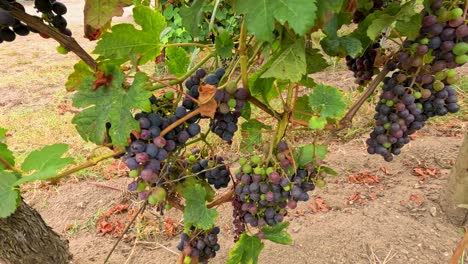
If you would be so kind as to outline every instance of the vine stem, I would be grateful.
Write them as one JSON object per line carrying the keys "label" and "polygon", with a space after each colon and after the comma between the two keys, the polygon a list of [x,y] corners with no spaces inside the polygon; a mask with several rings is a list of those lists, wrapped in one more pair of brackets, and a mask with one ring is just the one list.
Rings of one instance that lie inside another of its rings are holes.
{"label": "vine stem", "polygon": [[20,174],[24,173],[21,170],[15,167],[3,158],[0,157],[0,163],[4,164],[6,168],[10,170],[18,173]]}
{"label": "vine stem", "polygon": [[379,83],[383,80],[389,71],[387,67],[384,67],[382,70],[374,79],[369,85],[367,89],[362,95],[356,103],[351,107],[343,118],[339,123],[339,128],[341,129],[349,127],[353,118],[357,112],[368,98],[370,97],[377,87]]}
{"label": "vine stem", "polygon": [[183,117],[177,120],[173,123],[167,127],[162,131],[161,130],[160,136],[164,136],[176,127],[192,117],[197,116],[195,115],[200,114],[200,108],[197,108],[197,109],[189,113]]}
{"label": "vine stem", "polygon": [[126,153],[125,149],[114,153],[111,153],[96,157],[92,158],[86,162],[82,164],[65,171],[52,178],[51,180],[56,180],[62,178],[71,174],[79,171],[86,168],[94,166],[101,161],[117,156],[125,154]]}
{"label": "vine stem", "polygon": [[197,43],[171,43],[169,44],[165,44],[162,46],[166,48],[169,47],[191,47],[191,46],[204,48],[210,50],[211,52],[212,48],[211,49],[210,45],[208,45]]}
{"label": "vine stem", "polygon": [[[174,85],[179,84],[186,80],[188,78],[199,68],[205,64],[208,60],[216,55],[214,52],[211,52],[205,57],[191,69],[184,74],[184,75],[177,79],[173,80],[168,83],[170,85]],[[159,83],[149,88],[150,91],[152,91],[166,87],[168,85]]]}
{"label": "vine stem", "polygon": [[245,23],[245,20],[243,20],[241,25],[240,34],[239,52],[240,56],[241,77],[242,81],[243,87],[248,90],[249,89],[248,84],[248,64],[247,57],[246,53],[247,53],[246,43],[247,35],[247,31]]}
{"label": "vine stem", "polygon": [[112,248],[106,257],[104,261],[104,264],[108,263],[108,261],[112,254],[113,253],[123,237],[128,231],[130,227],[135,221],[139,214],[143,213],[144,209],[145,210],[147,203],[147,201],[145,201],[142,205],[137,213],[135,214],[131,220],[127,225],[122,233],[114,244]]}
{"label": "vine stem", "polygon": [[57,31],[51,27],[47,25],[39,18],[30,15],[25,12],[21,9],[14,5],[11,5],[11,9],[10,13],[17,19],[25,23],[32,28],[42,33],[46,34],[58,42],[65,48],[69,51],[73,52],[85,62],[89,67],[95,71],[97,70],[97,64],[95,60],[78,44],[74,38],[65,35]]}

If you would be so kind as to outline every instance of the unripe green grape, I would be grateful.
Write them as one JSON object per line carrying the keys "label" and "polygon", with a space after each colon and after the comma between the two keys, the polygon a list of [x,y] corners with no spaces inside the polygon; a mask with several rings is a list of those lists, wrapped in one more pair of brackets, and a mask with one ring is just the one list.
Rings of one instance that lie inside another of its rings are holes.
{"label": "unripe green grape", "polygon": [[131,170],[129,173],[129,177],[134,178],[138,177],[138,170]]}
{"label": "unripe green grape", "polygon": [[58,45],[56,49],[59,54],[63,54],[64,55],[68,54],[69,51],[64,47],[62,45]]}
{"label": "unripe green grape", "polygon": [[263,173],[264,172],[262,168],[258,167],[257,167],[253,169],[254,173],[255,174],[262,175]]}
{"label": "unripe green grape", "polygon": [[458,75],[456,75],[452,77],[447,77],[447,79],[445,81],[449,84],[454,84],[458,82],[460,78]]}
{"label": "unripe green grape", "polygon": [[450,12],[444,8],[439,9],[436,13],[438,22],[446,22],[446,21],[450,20]]}
{"label": "unripe green grape", "polygon": [[145,190],[147,186],[147,183],[143,181],[139,181],[137,182],[137,186],[136,190],[140,192]]}
{"label": "unripe green grape", "polygon": [[184,259],[184,264],[190,264],[191,262],[191,257],[189,256],[185,256]]}
{"label": "unripe green grape", "polygon": [[386,104],[388,107],[392,107],[394,104],[394,102],[390,100],[389,99],[386,103]]}
{"label": "unripe green grape", "polygon": [[290,191],[291,189],[292,188],[288,185],[286,186],[285,186],[282,188],[286,191]]}
{"label": "unripe green grape", "polygon": [[416,102],[416,106],[420,109],[424,108],[423,107],[423,105],[422,104],[418,102],[417,104]]}
{"label": "unripe green grape", "polygon": [[447,77],[447,73],[444,71],[439,71],[441,72],[437,72],[434,76],[435,80],[439,80],[439,81],[443,80]]}
{"label": "unripe green grape", "polygon": [[463,54],[465,55],[460,55],[456,56],[455,61],[458,64],[465,64],[468,60],[468,55]]}
{"label": "unripe green grape", "polygon": [[391,127],[391,123],[385,123],[383,127],[387,130],[389,130]]}
{"label": "unripe green grape", "polygon": [[236,99],[232,98],[228,100],[227,105],[231,108],[235,108],[237,104]]}
{"label": "unripe green grape", "polygon": [[468,52],[468,43],[464,42],[459,42],[455,44],[452,50],[452,52],[456,55],[462,55]]}
{"label": "unripe green grape", "polygon": [[326,186],[325,180],[324,182],[322,179],[318,179],[317,181],[316,179],[315,185],[320,188],[322,188]]}
{"label": "unripe green grape", "polygon": [[268,167],[265,172],[267,175],[268,175],[273,172],[274,172],[274,171],[273,167]]}
{"label": "unripe green grape", "polygon": [[247,163],[247,159],[244,157],[239,158],[239,162],[238,160],[240,166],[242,166],[246,164]]}
{"label": "unripe green grape", "polygon": [[252,167],[248,164],[246,164],[242,166],[242,172],[248,174],[252,172]]}
{"label": "unripe green grape", "polygon": [[234,95],[237,89],[237,85],[235,81],[232,81],[228,83],[225,88],[226,92],[232,95]]}
{"label": "unripe green grape", "polygon": [[197,159],[195,155],[191,154],[193,155],[189,155],[188,160],[191,162],[197,161],[195,160]]}
{"label": "unripe green grape", "polygon": [[454,9],[449,12],[449,19],[456,19],[462,16],[463,14],[463,9],[459,8],[456,8]]}
{"label": "unripe green grape", "polygon": [[389,142],[385,142],[383,145],[384,147],[388,149],[389,148],[390,148],[392,144]]}
{"label": "unripe green grape", "polygon": [[440,90],[444,89],[444,83],[443,83],[440,81],[435,81],[433,84],[433,89],[436,91],[442,91]]}
{"label": "unripe green grape", "polygon": [[457,75],[457,71],[454,69],[450,69],[446,71],[447,75],[447,77],[453,77]]}
{"label": "unripe green grape", "polygon": [[417,92],[413,93],[414,98],[417,99],[421,98],[422,97],[422,93],[420,92]]}
{"label": "unripe green grape", "polygon": [[429,39],[428,38],[424,38],[420,40],[420,44],[427,45],[429,43]]}
{"label": "unripe green grape", "polygon": [[258,165],[261,161],[260,157],[256,155],[255,155],[251,157],[251,162],[256,165]]}

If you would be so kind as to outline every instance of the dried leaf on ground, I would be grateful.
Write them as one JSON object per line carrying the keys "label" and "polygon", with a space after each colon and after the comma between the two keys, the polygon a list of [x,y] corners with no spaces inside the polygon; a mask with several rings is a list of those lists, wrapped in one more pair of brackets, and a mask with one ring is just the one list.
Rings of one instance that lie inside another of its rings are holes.
{"label": "dried leaf on ground", "polygon": [[383,166],[382,165],[379,169],[386,175],[391,175],[391,173],[387,167]]}
{"label": "dried leaf on ground", "polygon": [[330,208],[321,197],[317,197],[311,202],[309,206],[310,206],[311,210],[315,213],[320,212],[327,212],[331,209]]}
{"label": "dried leaf on ground", "polygon": [[409,198],[409,200],[413,201],[417,206],[421,206],[424,202],[425,200],[421,195],[417,194],[411,194]]}
{"label": "dried leaf on ground", "polygon": [[379,178],[377,175],[369,173],[370,172],[360,172],[360,173],[348,175],[348,183],[361,184],[375,184],[380,182]]}
{"label": "dried leaf on ground", "polygon": [[438,168],[420,167],[414,167],[412,171],[414,175],[418,176],[418,179],[420,183],[421,183],[427,180],[431,177],[436,178],[440,176],[440,169]]}
{"label": "dried leaf on ground", "polygon": [[112,233],[113,229],[114,231],[114,226],[110,223],[104,220],[103,220],[98,223],[98,232],[102,233],[102,237],[103,236],[108,233]]}
{"label": "dried leaf on ground", "polygon": [[363,200],[362,202],[362,196],[361,198],[359,191],[358,193],[357,191],[346,199],[350,202],[359,202],[357,203],[362,204]]}
{"label": "dried leaf on ground", "polygon": [[177,228],[177,223],[176,223],[170,218],[166,218],[164,221],[165,232],[167,236],[171,237],[175,235],[175,232]]}

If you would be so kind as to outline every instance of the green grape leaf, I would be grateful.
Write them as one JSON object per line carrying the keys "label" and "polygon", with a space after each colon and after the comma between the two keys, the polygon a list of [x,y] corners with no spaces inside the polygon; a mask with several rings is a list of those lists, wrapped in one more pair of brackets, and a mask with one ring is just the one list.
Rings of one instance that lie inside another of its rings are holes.
{"label": "green grape leaf", "polygon": [[99,145],[105,143],[107,134],[106,123],[111,123],[109,134],[112,140],[114,146],[121,149],[127,145],[127,139],[132,130],[139,131],[138,121],[134,119],[131,111],[137,109],[147,111],[151,110],[150,103],[148,99],[152,93],[144,89],[148,78],[146,74],[142,72],[136,73],[132,84],[128,89],[124,89],[123,84],[125,77],[119,69],[114,68],[112,83],[108,86],[104,86],[95,90],[91,80],[88,80],[80,85],[79,91],[75,96],[73,102],[73,106],[85,108],[72,119],[72,123],[75,124],[78,131],[83,139],[90,141]]}
{"label": "green grape leaf", "polygon": [[419,35],[419,30],[421,26],[422,17],[422,13],[416,13],[407,20],[400,20],[396,22],[395,28],[401,35],[409,37],[407,38],[411,40],[412,40],[416,39]]}
{"label": "green grape leaf", "polygon": [[309,120],[309,128],[316,130],[322,130],[324,129],[327,122],[328,121],[324,118],[315,116],[312,116]]}
{"label": "green grape leaf", "polygon": [[322,145],[318,145],[310,144],[309,145],[305,145],[295,149],[293,153],[295,161],[296,161],[298,167],[303,167],[310,163],[313,163],[315,160],[317,158],[322,160],[325,159],[327,152],[327,146]]}
{"label": "green grape leaf", "polygon": [[46,146],[41,149],[31,152],[26,158],[22,165],[22,170],[26,172],[35,171],[34,173],[28,176],[24,176],[14,183],[14,186],[17,186],[25,182],[32,182],[32,181],[49,179],[54,177],[57,175],[57,171],[74,162],[74,159],[70,157],[63,158],[62,156],[66,153],[69,147],[67,144],[56,144],[52,145]]}
{"label": "green grape leaf", "polygon": [[263,129],[272,130],[271,126],[268,126],[255,119],[251,119],[246,122],[243,123],[241,127],[241,133],[243,138],[242,141],[243,146],[247,148],[248,150],[252,150],[254,145],[258,144],[261,142],[262,134],[261,130]]}
{"label": "green grape leaf", "polygon": [[328,64],[318,49],[306,49],[306,74],[310,74],[322,71],[329,66]]}
{"label": "green grape leaf", "polygon": [[4,171],[0,171],[0,218],[6,218],[13,214],[18,206],[21,198],[18,190],[14,188],[14,183],[17,179],[15,175]]}
{"label": "green grape leaf", "polygon": [[311,118],[312,109],[309,105],[309,98],[307,95],[303,95],[305,96],[298,97],[296,101],[295,106],[293,113],[293,117],[300,120],[307,121]]}
{"label": "green grape leaf", "polygon": [[171,73],[178,77],[182,76],[187,70],[187,68],[190,63],[190,59],[186,51],[181,47],[170,47],[166,48],[166,55],[167,59],[165,63]]}
{"label": "green grape leaf", "polygon": [[244,105],[244,107],[242,107],[241,114],[241,115],[244,119],[249,120],[251,117],[251,111],[252,113],[251,105],[247,100]]}
{"label": "green grape leaf", "polygon": [[234,42],[230,36],[229,32],[228,31],[223,31],[220,35],[219,34],[215,40],[215,46],[217,54],[222,58],[228,58],[232,57],[232,50],[234,47]]}
{"label": "green grape leaf", "polygon": [[257,264],[259,255],[261,251],[264,247],[264,243],[256,236],[248,236],[245,232],[241,234],[240,239],[236,243],[232,250],[229,253],[229,258],[226,264],[239,264],[237,263],[246,264]]}
{"label": "green grape leaf", "polygon": [[267,226],[263,227],[261,230],[265,235],[265,239],[267,239],[275,243],[277,243],[287,245],[291,245],[293,242],[292,237],[285,230],[289,225],[291,223],[287,222],[281,222],[283,223],[278,223],[274,226],[273,227]]}
{"label": "green grape leaf", "polygon": [[191,6],[189,7],[182,7],[180,10],[180,16],[182,17],[182,21],[183,25],[189,33],[190,33],[194,36],[199,35],[201,34],[201,30],[199,29],[199,25],[200,25],[204,16],[203,8],[205,5],[206,0],[195,0]]}
{"label": "green grape leaf", "polygon": [[329,167],[323,166],[318,166],[317,168],[318,174],[324,173],[334,176],[338,176],[338,173],[336,171]]}
{"label": "green grape leaf", "polygon": [[195,177],[189,177],[184,180],[184,181],[176,183],[175,188],[178,194],[179,193],[182,197],[185,192],[185,189],[192,186],[196,184],[201,184],[201,186],[205,189],[206,193],[206,200],[209,202],[213,201],[216,195],[216,193],[209,183],[208,182],[204,180],[200,180],[199,178]]}
{"label": "green grape leaf", "polygon": [[65,85],[67,91],[70,92],[78,90],[78,89],[83,82],[91,81],[91,83],[93,82],[95,78],[94,73],[84,61],[80,61],[74,65],[74,72],[72,72],[69,76],[67,81]]}
{"label": "green grape leaf", "polygon": [[101,39],[99,40],[93,53],[101,55],[103,57],[114,59],[124,59],[129,60],[132,56],[136,56],[140,57],[139,63],[142,64],[154,59],[161,53],[160,38],[161,33],[166,27],[165,17],[158,11],[145,6],[136,6],[133,10],[133,15],[135,22],[141,26],[142,30],[137,30],[133,24],[124,23],[113,26],[111,32],[108,32],[102,35]]}
{"label": "green grape leaf", "polygon": [[[277,90],[273,86],[274,82],[274,78],[261,78],[261,76],[265,71],[269,69],[274,60],[269,60],[262,68],[251,75],[248,80],[250,92],[251,95],[266,105],[271,108],[270,102],[273,98],[277,98],[279,95]],[[277,88],[281,90],[281,87]]]}
{"label": "green grape leaf", "polygon": [[[7,131],[6,129],[2,128],[0,128],[0,157],[5,161],[10,164],[10,165],[15,166],[15,161],[14,156],[12,151],[8,149],[8,146],[4,143],[3,143],[5,135],[6,135]],[[0,162],[0,170],[4,170],[6,167],[6,165]]]}
{"label": "green grape leaf", "polygon": [[341,37],[340,40],[340,44],[342,48],[346,51],[346,53],[352,57],[354,57],[358,55],[361,52],[362,48],[361,42],[357,39],[352,37],[347,37]]}
{"label": "green grape leaf", "polygon": [[344,103],[342,94],[337,88],[321,84],[315,87],[313,91],[309,97],[309,105],[315,112],[319,112],[321,117],[326,118],[338,118],[342,116],[346,108],[346,104]]}
{"label": "green grape leaf", "polygon": [[385,14],[383,14],[383,15],[373,21],[371,25],[369,27],[367,31],[368,36],[372,39],[376,39],[382,32],[385,28],[390,26],[395,20],[395,18],[396,17]]}
{"label": "green grape leaf", "polygon": [[99,29],[104,27],[111,22],[112,18],[116,16],[122,16],[124,12],[123,8],[132,4],[134,2],[130,0],[86,0],[83,12],[84,12],[84,25],[86,26],[88,25],[96,29]]}
{"label": "green grape leaf", "polygon": [[307,66],[306,62],[305,49],[305,43],[303,38],[297,39],[294,43],[284,49],[273,62],[269,68],[262,74],[261,78],[273,78],[281,80],[289,80],[292,82],[296,82],[301,80],[302,76],[306,74]]}
{"label": "green grape leaf", "polygon": [[338,54],[340,50],[341,45],[340,43],[340,39],[336,36],[325,36],[320,42],[320,44],[322,48],[325,53],[331,56],[338,56]]}
{"label": "green grape leaf", "polygon": [[206,207],[206,192],[204,188],[199,184],[195,184],[186,188],[184,194],[186,205],[184,211],[184,223],[185,227],[195,226],[196,227],[204,230],[208,230],[213,226],[218,215],[218,212],[212,208],[210,209]]}
{"label": "green grape leaf", "polygon": [[326,18],[332,14],[334,14],[338,13],[343,10],[346,6],[347,1],[343,0],[330,0],[326,1],[317,1],[317,11],[318,23],[319,23],[326,20]]}
{"label": "green grape leaf", "polygon": [[286,23],[290,27],[300,36],[304,35],[314,26],[316,18],[316,13],[317,9],[315,0],[290,0],[286,1],[280,0],[233,0],[235,10],[240,13],[245,15],[246,24],[248,31],[261,41],[271,41],[273,36],[273,31],[275,24],[275,19],[285,26]]}

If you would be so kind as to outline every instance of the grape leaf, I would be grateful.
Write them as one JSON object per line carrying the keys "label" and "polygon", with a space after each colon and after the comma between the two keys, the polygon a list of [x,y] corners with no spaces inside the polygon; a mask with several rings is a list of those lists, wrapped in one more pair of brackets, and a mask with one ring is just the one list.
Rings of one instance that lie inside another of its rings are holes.
{"label": "grape leaf", "polygon": [[309,128],[317,130],[322,130],[324,129],[327,122],[328,121],[324,118],[315,116],[312,116],[309,120]]}
{"label": "grape leaf", "polygon": [[139,63],[142,64],[154,59],[161,53],[160,38],[160,34],[166,27],[165,17],[157,11],[145,6],[138,6],[133,9],[133,15],[135,22],[141,26],[142,30],[136,29],[134,25],[126,23],[119,24],[112,27],[112,31],[104,34],[100,40],[99,40],[93,53],[98,54],[106,58],[119,59],[123,58],[127,60],[136,55],[140,57]]}
{"label": "grape leaf", "polygon": [[300,38],[290,45],[283,50],[273,62],[270,66],[261,76],[261,78],[275,78],[281,80],[289,80],[292,82],[296,82],[301,80],[302,76],[306,74],[307,66],[306,62],[305,49],[305,44],[304,39]]}
{"label": "grape leaf", "polygon": [[80,61],[74,65],[74,72],[72,72],[69,76],[67,81],[65,85],[67,91],[69,92],[76,91],[79,87],[81,83],[89,81],[92,83],[94,80],[94,73],[84,61]]}
{"label": "grape leaf", "polygon": [[337,118],[342,116],[346,108],[346,104],[344,103],[342,94],[337,88],[320,84],[315,87],[313,91],[309,97],[309,104],[312,109],[313,110],[320,113],[320,116],[324,118]]}
{"label": "grape leaf", "polygon": [[298,97],[296,101],[295,106],[293,113],[293,117],[300,120],[307,121],[311,118],[312,110],[310,106],[309,105],[309,98],[307,95],[303,95],[305,96]]}
{"label": "grape leaf", "polygon": [[171,73],[178,77],[182,76],[186,71],[188,66],[190,63],[190,59],[188,56],[187,52],[181,47],[169,47],[167,48],[166,49],[166,55],[167,59],[165,63]]}
{"label": "grape leaf", "polygon": [[225,58],[230,58],[232,55],[232,50],[234,47],[234,43],[231,37],[230,36],[229,32],[225,31],[218,35],[215,41],[215,45],[216,51],[220,57]]}
{"label": "grape leaf", "polygon": [[322,172],[333,176],[337,176],[339,174],[336,171],[329,167],[323,166],[318,166],[317,169],[318,174],[322,173]]}
{"label": "grape leaf", "polygon": [[151,92],[145,90],[144,87],[148,78],[145,73],[141,72],[136,73],[132,84],[128,89],[124,89],[123,84],[125,75],[116,67],[113,74],[113,79],[110,85],[94,90],[91,80],[86,79],[80,86],[78,93],[74,96],[73,105],[77,107],[88,107],[76,115],[72,120],[81,136],[84,140],[99,144],[103,144],[107,133],[106,128],[107,121],[111,124],[109,131],[113,145],[118,148],[123,148],[127,143],[127,139],[132,130],[139,131],[138,121],[134,120],[131,110],[136,109],[140,109],[144,111],[151,111],[149,99]]}
{"label": "grape leaf", "polygon": [[325,159],[327,152],[327,146],[310,144],[309,145],[305,145],[298,148],[294,150],[294,158],[296,162],[298,167],[303,167],[309,163],[313,163],[316,157],[321,160]]}
{"label": "grape leaf", "polygon": [[352,37],[346,36],[340,38],[340,44],[342,48],[346,51],[346,53],[352,57],[354,57],[358,55],[361,52],[362,48],[361,42],[357,39]]}
{"label": "grape leaf", "polygon": [[213,226],[218,215],[218,212],[212,208],[210,209],[206,207],[206,192],[204,188],[199,184],[195,184],[185,189],[184,197],[186,201],[186,205],[184,211],[184,224],[186,228],[192,226],[205,230],[209,229]]}
{"label": "grape leaf", "polygon": [[31,152],[26,158],[22,165],[22,170],[26,172],[33,171],[37,171],[31,175],[22,177],[14,183],[14,186],[17,186],[25,182],[32,182],[32,181],[48,179],[56,176],[58,170],[74,162],[74,159],[70,157],[62,158],[62,157],[67,151],[69,146],[66,144],[56,144],[52,145],[46,146],[41,149]]}
{"label": "grape leaf", "polygon": [[246,24],[248,31],[262,41],[271,41],[273,36],[273,32],[275,21],[275,17],[278,22],[284,25],[287,23],[298,35],[303,36],[314,26],[316,18],[316,13],[317,9],[315,0],[290,0],[286,1],[280,0],[234,0],[234,6],[235,10],[240,13],[245,15]]}
{"label": "grape leaf", "polygon": [[124,12],[123,8],[132,4],[134,2],[130,0],[86,0],[83,12],[84,12],[84,26],[88,25],[96,29],[100,29],[110,22],[114,16],[122,16]]}
{"label": "grape leaf", "polygon": [[274,82],[274,78],[260,78],[263,73],[269,68],[273,61],[274,60],[269,60],[262,68],[251,75],[248,80],[250,92],[252,96],[271,108],[270,106],[270,102],[273,98],[277,98],[279,94],[277,90],[273,86]]}
{"label": "grape leaf", "polygon": [[239,264],[237,263],[246,264],[254,264],[258,263],[258,258],[260,253],[264,246],[264,243],[256,236],[249,236],[245,232],[241,234],[240,239],[236,243],[232,250],[229,253],[229,258],[226,264]]}
{"label": "grape leaf", "polygon": [[6,218],[13,214],[18,206],[21,198],[18,190],[13,187],[14,183],[17,179],[15,175],[4,171],[0,171],[0,218]]}
{"label": "grape leaf", "polygon": [[421,26],[422,16],[422,14],[418,13],[416,13],[407,20],[400,20],[396,22],[395,28],[400,34],[408,37],[408,39],[412,40],[416,39],[419,35],[419,30]]}
{"label": "grape leaf", "polygon": [[195,0],[191,6],[189,7],[185,7],[185,6],[180,9],[180,15],[182,18],[182,23],[188,32],[195,36],[200,35],[201,31],[198,26],[199,26],[202,20],[204,15],[203,12],[203,7],[205,4],[206,0]]}
{"label": "grape leaf", "polygon": [[[0,135],[0,157],[10,164],[10,165],[15,166],[15,160],[12,151],[8,149],[8,146],[4,143],[1,142],[3,138],[3,137],[6,133],[6,130],[3,129],[4,133],[1,131],[3,135]],[[0,162],[0,170],[2,170],[6,168],[6,167],[7,166]]]}
{"label": "grape leaf", "polygon": [[263,227],[261,230],[265,235],[265,239],[267,239],[273,242],[286,245],[291,245],[293,241],[291,236],[284,230],[289,226],[289,222],[281,222],[283,223],[278,223],[274,226],[273,227],[267,226]]}
{"label": "grape leaf", "polygon": [[318,49],[306,49],[306,73],[309,74],[319,72],[323,70],[329,66],[328,64]]}
{"label": "grape leaf", "polygon": [[0,126],[0,140],[1,142],[6,135],[7,131],[5,128],[1,128]]}
{"label": "grape leaf", "polygon": [[184,181],[176,183],[175,188],[177,192],[178,193],[183,196],[184,192],[185,194],[185,189],[192,186],[196,184],[201,184],[201,186],[205,189],[206,193],[206,200],[209,202],[213,201],[216,195],[216,193],[209,183],[196,177],[189,177],[184,180]]}
{"label": "grape leaf", "polygon": [[242,136],[243,138],[242,143],[248,150],[252,150],[253,145],[260,143],[262,135],[261,130],[263,129],[272,130],[271,126],[268,126],[255,119],[251,119],[246,122],[242,123],[241,130]]}
{"label": "grape leaf", "polygon": [[241,115],[244,119],[249,120],[251,117],[251,113],[252,111],[250,102],[246,101],[243,107],[242,106]]}

